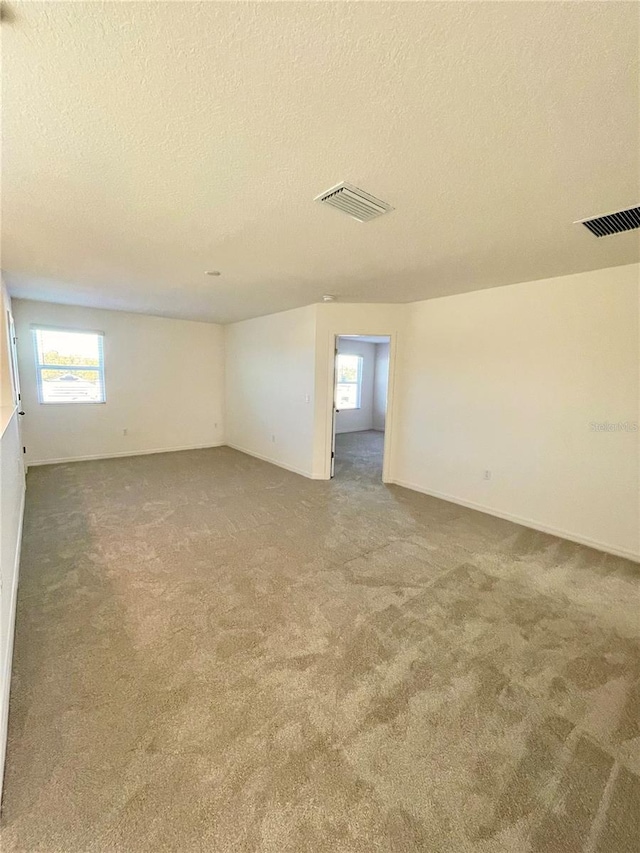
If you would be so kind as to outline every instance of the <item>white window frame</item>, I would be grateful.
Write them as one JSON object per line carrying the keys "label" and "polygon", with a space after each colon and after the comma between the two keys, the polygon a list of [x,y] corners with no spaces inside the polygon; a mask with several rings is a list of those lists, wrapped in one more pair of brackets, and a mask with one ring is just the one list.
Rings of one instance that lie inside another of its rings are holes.
{"label": "white window frame", "polygon": [[[106,404],[106,392],[104,358],[104,332],[95,330],[47,326],[43,325],[31,325],[31,331],[33,339],[37,390],[39,404],[48,406],[91,405],[101,405]],[[38,339],[38,332],[53,332],[71,334],[94,335],[98,340],[98,365],[56,365],[46,364],[40,361],[40,349]],[[70,372],[74,370],[93,371],[97,374],[102,392],[102,400],[44,400],[42,370],[58,370],[62,372]]]}
{"label": "white window frame", "polygon": [[[336,408],[340,411],[354,411],[362,408],[362,385],[364,357],[356,353],[338,353],[337,357],[336,374],[336,397],[337,399],[338,389],[341,385],[355,385],[357,393],[357,404],[353,406],[347,406],[340,404],[336,398]],[[358,360],[357,375],[355,380],[349,381],[340,381],[340,357],[356,358]]]}

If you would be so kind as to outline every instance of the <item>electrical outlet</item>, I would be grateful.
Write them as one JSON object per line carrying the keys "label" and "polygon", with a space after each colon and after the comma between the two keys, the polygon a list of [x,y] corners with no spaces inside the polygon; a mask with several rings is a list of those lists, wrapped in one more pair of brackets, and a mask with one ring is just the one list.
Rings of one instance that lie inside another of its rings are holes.
{"label": "electrical outlet", "polygon": [[218,423],[216,423],[218,422],[214,423],[214,429],[217,429],[218,427]]}
{"label": "electrical outlet", "polygon": [[276,439],[275,435],[272,435],[271,438],[272,443],[275,443]]}
{"label": "electrical outlet", "polygon": [[490,480],[492,475],[492,474],[491,470],[486,469],[483,473],[483,479],[486,480]]}
{"label": "electrical outlet", "polygon": [[122,431],[123,436],[127,436],[128,434],[128,428],[124,428]]}

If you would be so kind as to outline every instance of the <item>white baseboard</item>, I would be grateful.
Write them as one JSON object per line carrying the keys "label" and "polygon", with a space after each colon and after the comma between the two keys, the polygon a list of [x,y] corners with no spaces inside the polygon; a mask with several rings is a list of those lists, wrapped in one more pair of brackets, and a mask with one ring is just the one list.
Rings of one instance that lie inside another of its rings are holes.
{"label": "white baseboard", "polygon": [[107,459],[176,452],[200,449],[206,449],[227,446],[236,450],[310,479],[326,479],[321,476],[312,474],[306,471],[231,443],[225,442],[219,442],[214,444],[202,445],[195,445],[167,448],[160,448],[148,450],[130,451],[102,454],[47,459],[28,462],[28,467]]}
{"label": "white baseboard", "polygon": [[8,625],[8,634],[5,658],[1,663],[2,669],[0,673],[1,678],[0,713],[0,809],[1,809],[5,762],[8,732],[8,725],[9,707],[16,615],[17,597],[25,504],[26,488],[26,483],[22,490],[17,537],[16,550],[14,562],[12,584],[9,594]]}
{"label": "white baseboard", "polygon": [[458,498],[448,494],[424,488],[416,484],[396,479],[391,479],[390,483],[449,502],[482,512],[545,533],[561,538],[613,555],[623,557],[632,561],[640,562],[640,554],[595,540],[564,530],[540,523],[534,520],[496,510],[490,507],[474,502]]}
{"label": "white baseboard", "polygon": [[235,444],[227,442],[227,446],[235,450],[263,461],[277,466],[289,471],[305,477],[309,479],[324,479],[324,478],[306,471],[269,457],[247,449]]}
{"label": "white baseboard", "polygon": [[105,459],[158,454],[201,449],[206,449],[225,446],[225,442],[219,442],[214,444],[198,445],[193,445],[165,448],[159,448],[147,450],[127,451],[111,453],[70,457],[55,458],[28,462],[28,467],[55,464],[62,464],[72,462],[88,461]]}

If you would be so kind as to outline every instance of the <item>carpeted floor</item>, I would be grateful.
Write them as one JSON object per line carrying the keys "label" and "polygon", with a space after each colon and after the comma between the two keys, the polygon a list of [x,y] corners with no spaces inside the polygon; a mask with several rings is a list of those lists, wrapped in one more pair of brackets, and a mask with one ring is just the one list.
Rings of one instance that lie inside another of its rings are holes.
{"label": "carpeted floor", "polygon": [[482,514],[379,482],[379,434],[339,436],[338,475],[332,483],[310,481],[226,448],[34,468],[29,472],[2,830],[2,853],[131,853],[259,851],[263,853],[634,853],[640,849],[640,567]]}
{"label": "carpeted floor", "polygon": [[343,483],[347,480],[359,481],[361,485],[365,483],[380,483],[382,476],[384,440],[384,432],[368,430],[336,435],[334,477]]}

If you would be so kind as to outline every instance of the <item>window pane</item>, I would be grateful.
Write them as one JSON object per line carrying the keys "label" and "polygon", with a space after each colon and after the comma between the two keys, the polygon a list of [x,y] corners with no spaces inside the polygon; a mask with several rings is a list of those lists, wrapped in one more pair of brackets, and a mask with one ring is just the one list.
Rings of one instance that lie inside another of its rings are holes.
{"label": "window pane", "polygon": [[50,370],[42,369],[41,374],[41,380],[42,402],[100,402],[103,397],[98,371],[70,371]]}
{"label": "window pane", "polygon": [[98,366],[101,358],[101,350],[102,336],[94,333],[72,332],[53,330],[37,330],[36,335],[38,350],[38,360],[40,364],[77,365],[89,365]]}
{"label": "window pane", "polygon": [[353,409],[360,408],[363,357],[356,355],[339,354],[337,360],[336,405],[337,409]]}
{"label": "window pane", "polygon": [[102,334],[52,330],[35,330],[36,354],[38,365],[38,380],[41,403],[58,403],[105,402]]}
{"label": "window pane", "polygon": [[359,380],[361,357],[356,355],[338,355],[338,383],[351,382],[358,382]]}
{"label": "window pane", "polygon": [[337,409],[347,409],[358,408],[358,388],[357,384],[343,384],[341,383],[337,385],[336,403]]}

